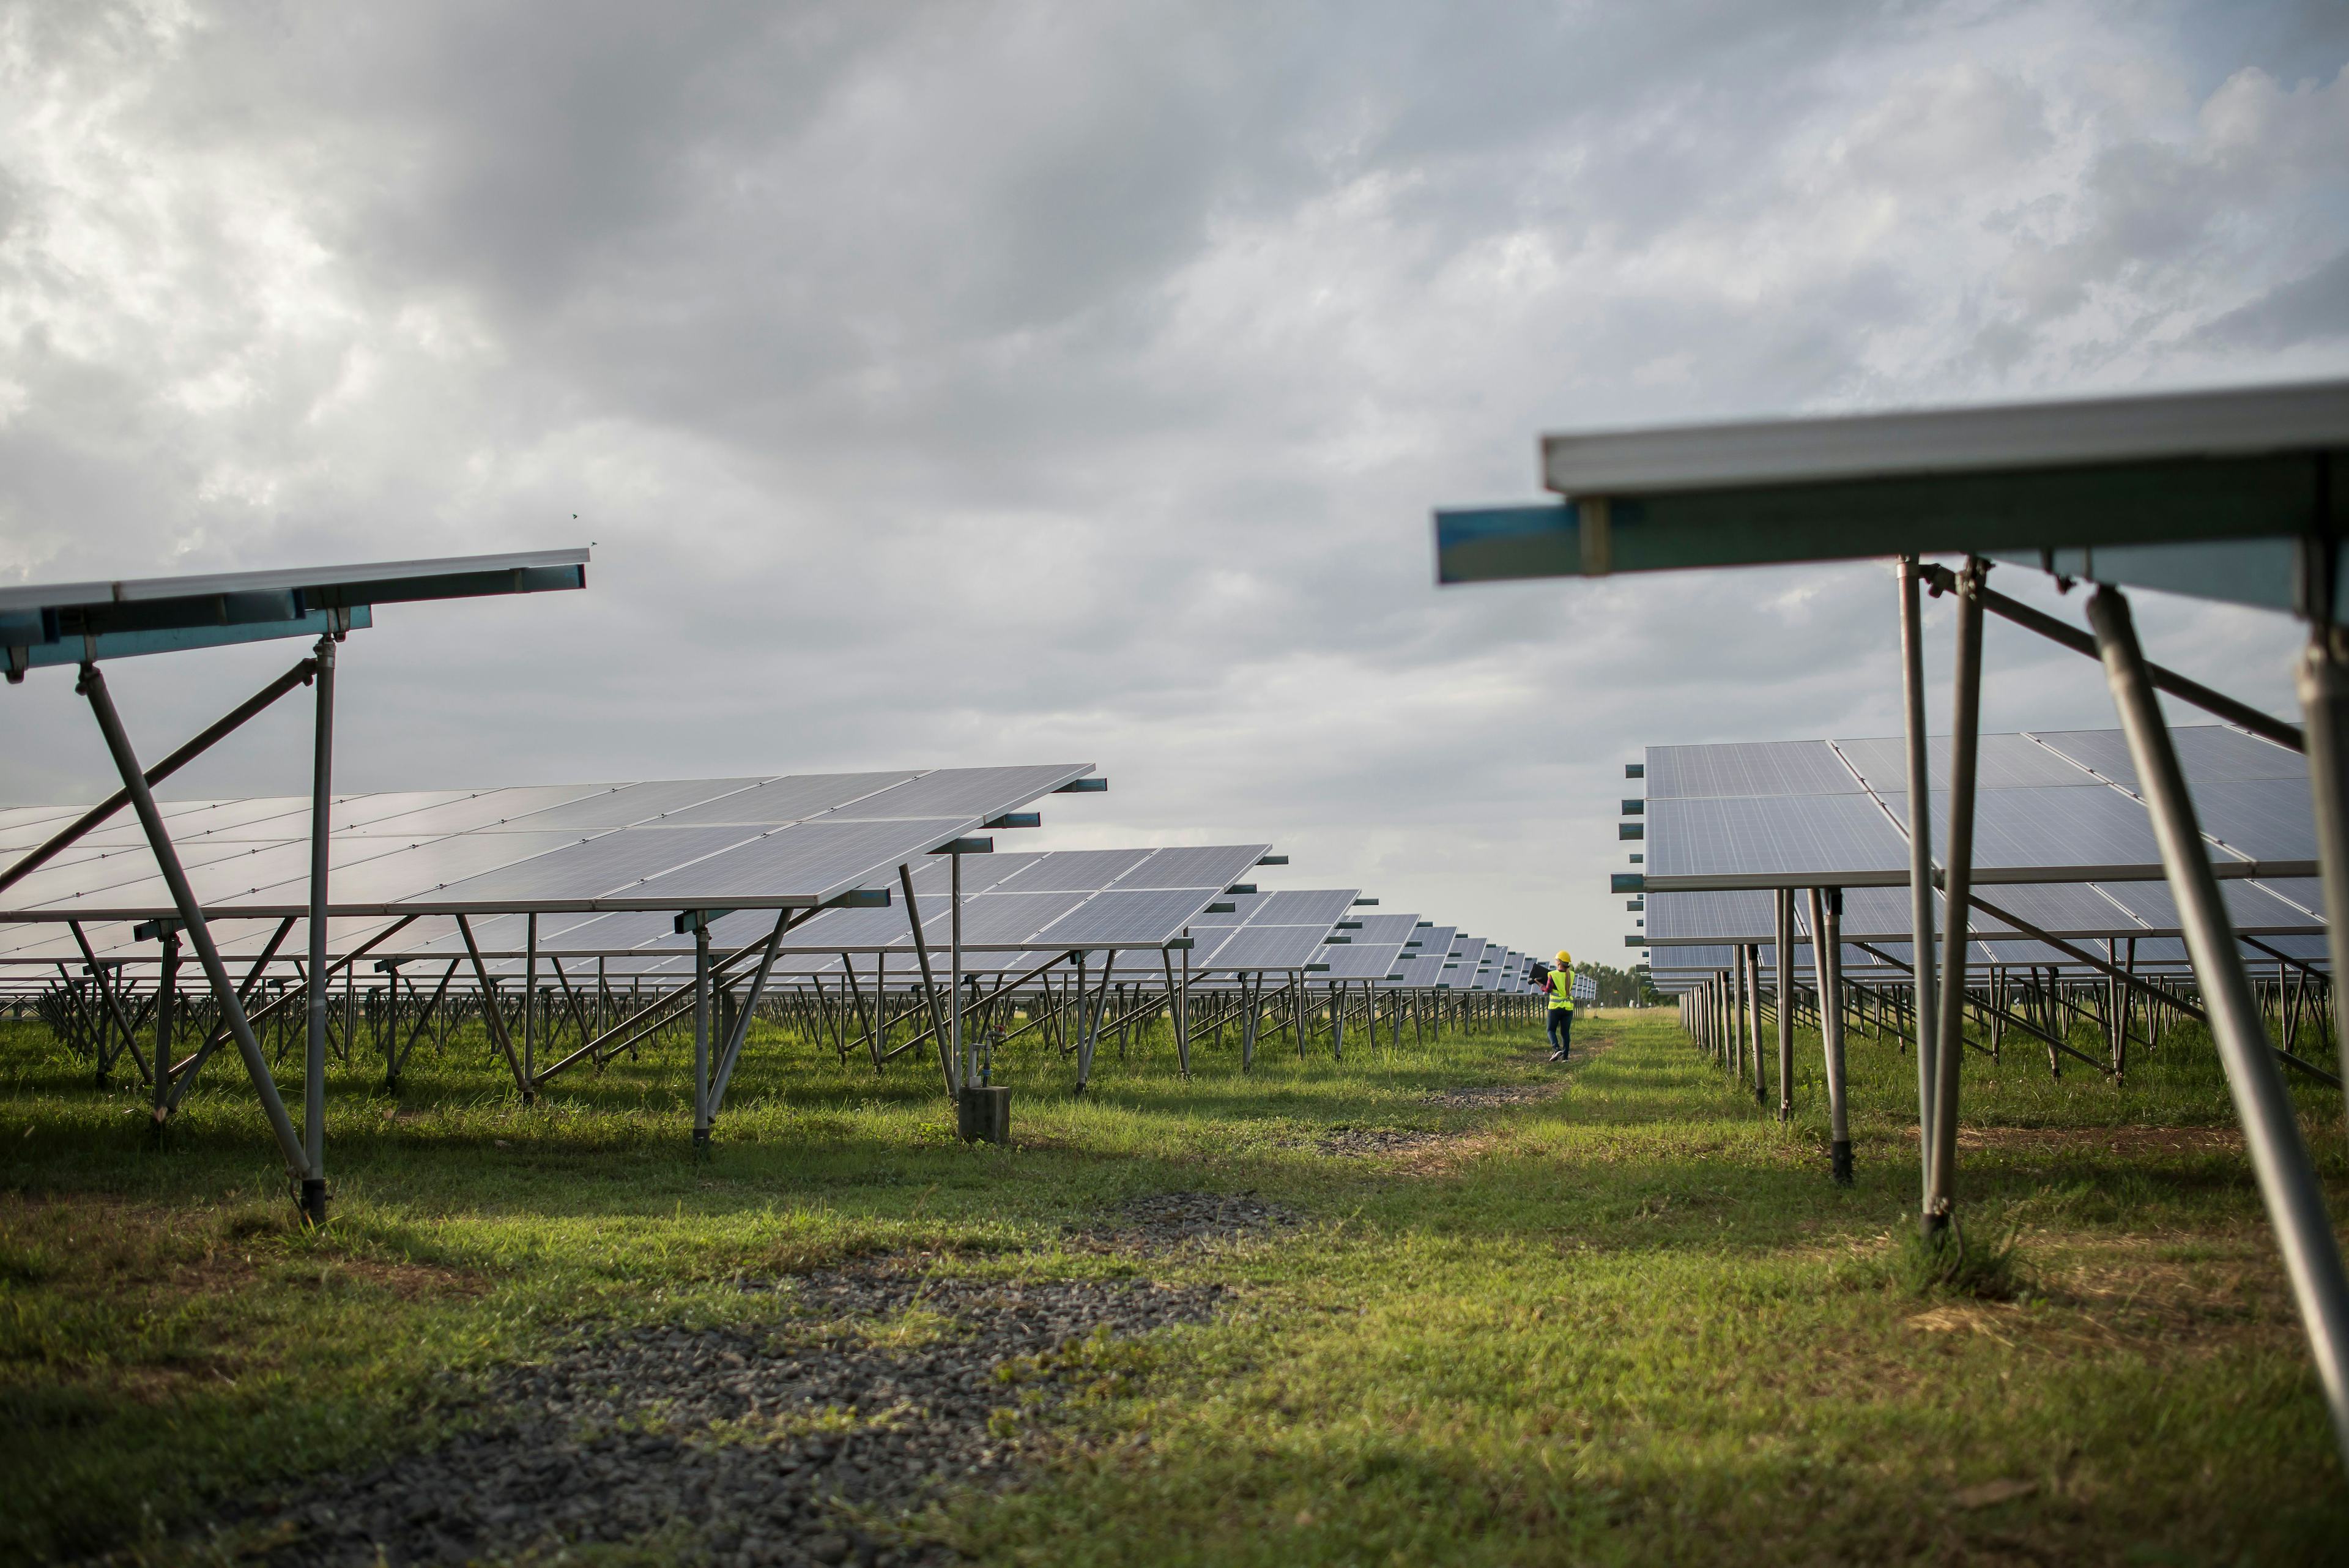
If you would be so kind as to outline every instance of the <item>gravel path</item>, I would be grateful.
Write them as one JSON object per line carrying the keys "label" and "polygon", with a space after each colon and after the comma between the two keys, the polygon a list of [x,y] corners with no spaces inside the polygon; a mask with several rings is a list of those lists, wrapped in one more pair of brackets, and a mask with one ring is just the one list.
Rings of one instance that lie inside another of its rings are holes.
{"label": "gravel path", "polygon": [[1379,1128],[1340,1128],[1324,1135],[1315,1144],[1321,1153],[1340,1157],[1358,1158],[1420,1152],[1459,1141],[1460,1135],[1417,1129]]}
{"label": "gravel path", "polygon": [[1562,1078],[1548,1082],[1485,1086],[1475,1086],[1429,1092],[1421,1097],[1426,1103],[1451,1108],[1486,1109],[1506,1106],[1537,1103],[1557,1097],[1566,1086]]}
{"label": "gravel path", "polygon": [[1227,1243],[1265,1239],[1302,1223],[1302,1216],[1285,1206],[1257,1199],[1252,1192],[1237,1195],[1197,1192],[1154,1194],[1130,1201],[1104,1224],[1071,1229],[1070,1239],[1073,1246],[1102,1251],[1164,1251],[1186,1245]]}
{"label": "gravel path", "polygon": [[1119,1378],[1114,1341],[1213,1316],[1223,1293],[1216,1285],[1169,1287],[1143,1281],[995,1281],[929,1277],[917,1259],[840,1269],[762,1287],[784,1291],[792,1312],[771,1330],[650,1328],[579,1343],[508,1374],[490,1392],[481,1426],[439,1448],[230,1515],[225,1522],[260,1527],[275,1544],[264,1553],[277,1567],[456,1563],[537,1548],[604,1542],[660,1542],[669,1554],[722,1568],[807,1563],[934,1564],[958,1561],[947,1548],[913,1539],[893,1526],[950,1484],[999,1486],[1010,1481],[1033,1438],[1024,1419],[1063,1401],[1075,1386]]}

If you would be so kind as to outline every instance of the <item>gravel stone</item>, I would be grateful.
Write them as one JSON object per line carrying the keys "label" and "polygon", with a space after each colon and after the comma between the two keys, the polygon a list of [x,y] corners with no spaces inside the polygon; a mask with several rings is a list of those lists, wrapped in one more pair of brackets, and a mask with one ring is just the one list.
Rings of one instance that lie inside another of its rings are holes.
{"label": "gravel stone", "polygon": [[[443,1444],[367,1472],[314,1479],[292,1493],[223,1509],[219,1528],[259,1531],[272,1568],[404,1568],[588,1543],[660,1543],[663,1554],[716,1568],[890,1562],[916,1568],[959,1563],[951,1550],[908,1533],[903,1524],[950,1483],[997,1489],[1014,1483],[1036,1440],[1034,1421],[1099,1372],[1091,1347],[1213,1317],[1225,1295],[1219,1285],[1168,1286],[1143,1280],[983,1280],[932,1274],[924,1258],[898,1258],[742,1287],[776,1293],[782,1310],[771,1326],[696,1329],[657,1326],[580,1339],[494,1378],[474,1427]],[[929,1318],[886,1325],[915,1308]]]}
{"label": "gravel stone", "polygon": [[1340,1128],[1319,1138],[1316,1147],[1324,1154],[1347,1158],[1357,1158],[1413,1152],[1444,1143],[1454,1135],[1415,1129]]}
{"label": "gravel stone", "polygon": [[1262,1240],[1302,1223],[1302,1216],[1285,1206],[1258,1199],[1252,1192],[1237,1195],[1195,1192],[1147,1195],[1126,1203],[1114,1215],[1095,1225],[1072,1227],[1068,1235],[1072,1245],[1097,1251],[1164,1251],[1186,1245],[1216,1244]]}
{"label": "gravel stone", "polygon": [[1556,1097],[1565,1086],[1561,1080],[1547,1082],[1500,1085],[1473,1086],[1429,1092],[1421,1096],[1424,1103],[1451,1108],[1486,1109],[1506,1106],[1537,1103]]}

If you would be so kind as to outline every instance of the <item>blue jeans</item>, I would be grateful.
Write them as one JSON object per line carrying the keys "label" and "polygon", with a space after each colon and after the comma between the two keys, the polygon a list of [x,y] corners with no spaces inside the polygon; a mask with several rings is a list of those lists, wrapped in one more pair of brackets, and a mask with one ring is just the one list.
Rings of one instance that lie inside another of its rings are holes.
{"label": "blue jeans", "polygon": [[1568,1051],[1574,1010],[1564,1008],[1550,1008],[1547,1013],[1548,1037],[1556,1053],[1562,1056]]}

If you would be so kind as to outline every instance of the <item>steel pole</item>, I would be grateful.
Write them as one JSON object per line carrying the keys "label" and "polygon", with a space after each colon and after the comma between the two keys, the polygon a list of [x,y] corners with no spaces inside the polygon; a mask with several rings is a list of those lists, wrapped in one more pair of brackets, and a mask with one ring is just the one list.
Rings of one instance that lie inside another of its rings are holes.
{"label": "steel pole", "polygon": [[84,664],[77,689],[88,700],[184,929],[204,971],[286,1161],[290,1175],[297,1181],[309,1173],[304,1147],[279,1095],[265,1059],[198,905],[99,670],[95,664]]}
{"label": "steel pole", "polygon": [[[533,912],[526,917],[526,945],[523,1062],[525,1085],[535,1085],[534,1053],[537,1007],[538,916]],[[525,1101],[533,1096],[533,1089],[525,1088]]]}
{"label": "steel pole", "polygon": [[2241,961],[2240,950],[2206,851],[2188,790],[2144,664],[2127,601],[2117,590],[2101,587],[2090,599],[2089,616],[2158,844],[2168,882],[2258,1181],[2287,1269],[2344,1461],[2349,1461],[2349,1282],[2323,1194]]}
{"label": "steel pole", "polygon": [[328,1000],[327,973],[333,726],[337,648],[331,634],[319,638],[311,656],[316,669],[313,774],[307,936],[310,990],[305,1022],[304,1131],[307,1172],[302,1183],[301,1209],[311,1224],[324,1223],[326,1207],[324,1162],[326,1034]]}
{"label": "steel pole", "polygon": [[961,950],[962,885],[961,869],[962,853],[958,847],[950,854],[950,1052],[957,1064],[957,1083],[966,1085],[975,1081],[975,1067],[963,1057],[963,1003]]}
{"label": "steel pole", "polygon": [[1918,558],[1912,556],[1900,557],[1899,574],[1909,853],[1913,991],[1918,1057],[1920,1168],[1920,1210],[1930,1207],[1933,1190],[1933,1101],[1937,1085],[1938,1041],[1930,791],[1930,769],[1926,727],[1922,630]]}
{"label": "steel pole", "polygon": [[1841,890],[1812,888],[1809,894],[1815,970],[1819,997],[1825,1064],[1829,1097],[1832,1176],[1838,1185],[1850,1185],[1854,1178],[1848,1129],[1840,945]]}
{"label": "steel pole", "polygon": [[706,1157],[710,1140],[711,994],[711,964],[708,911],[696,911],[695,934],[694,1061],[694,1118],[693,1141],[697,1158]]}
{"label": "steel pole", "polygon": [[1750,1054],[1752,1094],[1757,1105],[1766,1102],[1762,1036],[1761,1006],[1759,968],[1759,943],[1745,946],[1745,974],[1749,1012],[1746,1047]]}
{"label": "steel pole", "polygon": [[171,1064],[174,1056],[176,980],[181,959],[179,934],[170,922],[164,922],[160,940],[160,951],[156,1007],[155,1061],[158,1068],[152,1075],[152,1134],[160,1137],[171,1110]]}
{"label": "steel pole", "polygon": [[1778,1119],[1784,1124],[1791,1121],[1794,1054],[1793,998],[1795,968],[1793,960],[1794,930],[1794,904],[1792,888],[1779,888],[1776,895],[1776,953],[1775,957],[1777,1065],[1779,1096]]}
{"label": "steel pole", "polygon": [[2296,684],[2302,711],[2331,963],[2328,980],[2335,1020],[2335,1034],[2344,1082],[2349,1082],[2349,663],[2344,663],[2338,628],[2320,627],[2299,661]]}
{"label": "steel pole", "polygon": [[1923,1235],[1932,1239],[1948,1226],[1953,1207],[1960,1068],[1962,1061],[1970,880],[1976,782],[1982,661],[1982,606],[1972,590],[1980,586],[1985,563],[1971,557],[1961,579],[1956,633],[1952,736],[1951,740],[1950,819],[1943,888],[1951,913],[1943,929],[1931,1137],[1932,1161],[1927,1199],[1920,1220]]}

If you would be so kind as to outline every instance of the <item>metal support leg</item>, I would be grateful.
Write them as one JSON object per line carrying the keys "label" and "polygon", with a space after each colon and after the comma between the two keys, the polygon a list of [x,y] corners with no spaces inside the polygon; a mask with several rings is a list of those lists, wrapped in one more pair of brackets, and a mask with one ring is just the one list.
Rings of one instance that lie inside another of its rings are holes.
{"label": "metal support leg", "polygon": [[99,670],[93,664],[85,664],[77,688],[89,702],[183,925],[237,1044],[293,1179],[298,1182],[311,1174],[302,1142],[285,1109],[263,1054],[198,905]]}
{"label": "metal support leg", "polygon": [[1748,1033],[1745,1046],[1750,1055],[1752,1093],[1757,1105],[1766,1102],[1762,1037],[1762,1016],[1759,973],[1759,944],[1747,944],[1744,950],[1748,1010]]}
{"label": "metal support leg", "polygon": [[1930,773],[1925,714],[1925,685],[1918,559],[1903,556],[1898,566],[1902,659],[1912,940],[1913,995],[1918,1057],[1920,1168],[1920,1212],[1930,1212],[1934,1191],[1933,1159],[1934,1096],[1938,1086],[1939,1033],[1930,821]]}
{"label": "metal support leg", "polygon": [[160,949],[155,1020],[154,1060],[158,1068],[152,1075],[151,1135],[160,1137],[171,1112],[171,1065],[174,1050],[176,981],[181,961],[180,940],[177,930],[167,921],[160,935]]}
{"label": "metal support leg", "polygon": [[2179,765],[2150,683],[2125,597],[2104,587],[2090,598],[2089,615],[2158,844],[2168,878],[2262,1197],[2280,1245],[2344,1460],[2349,1460],[2349,1284],[2330,1216],[2252,992],[2223,898],[2209,864]]}
{"label": "metal support leg", "polygon": [[965,1059],[963,1050],[964,1004],[961,960],[961,928],[962,898],[961,850],[951,853],[949,923],[950,950],[949,1053],[957,1064],[957,1082],[967,1085],[976,1082],[975,1064]]}
{"label": "metal support leg", "polygon": [[1775,1030],[1777,1040],[1778,1118],[1783,1124],[1792,1121],[1792,1080],[1794,1063],[1794,965],[1793,951],[1795,933],[1794,896],[1791,888],[1780,888],[1776,894],[1776,947],[1775,981],[1777,991]]}
{"label": "metal support leg", "polygon": [[957,1063],[937,996],[922,921],[908,867],[899,866],[901,888],[904,894],[909,927],[920,973],[923,997],[931,1023],[931,1033],[938,1054],[945,1091],[950,1100],[955,1100],[958,1093]]}
{"label": "metal support leg", "polygon": [[1808,893],[1816,977],[1819,996],[1825,1064],[1829,1099],[1832,1176],[1837,1184],[1849,1186],[1853,1179],[1852,1152],[1848,1130],[1844,1025],[1844,996],[1840,966],[1840,888],[1813,889]]}
{"label": "metal support leg", "polygon": [[1959,596],[1956,640],[1953,722],[1951,742],[1950,822],[1943,878],[1949,915],[1945,923],[1938,1012],[1939,1037],[1931,1128],[1932,1159],[1927,1200],[1920,1216],[1920,1231],[1929,1239],[1938,1237],[1949,1224],[1953,1207],[1960,1070],[1962,1062],[1966,972],[1970,926],[1968,919],[1981,688],[1982,607],[1975,593],[1987,565],[1970,557]]}
{"label": "metal support leg", "polygon": [[311,988],[308,993],[305,1060],[305,1150],[309,1168],[302,1185],[301,1210],[310,1224],[324,1223],[326,1206],[324,1165],[328,929],[332,754],[336,646],[331,635],[320,637],[313,650],[316,691],[307,939]]}
{"label": "metal support leg", "polygon": [[538,916],[533,912],[526,916],[526,953],[525,957],[523,1058],[524,1078],[535,1083],[535,1045],[538,1008],[537,968],[538,957]]}
{"label": "metal support leg", "polygon": [[711,986],[710,945],[707,917],[695,922],[693,1105],[693,1144],[697,1159],[707,1156],[710,1140],[711,1038]]}
{"label": "metal support leg", "polygon": [[2297,670],[2297,687],[2302,711],[2331,961],[2332,994],[2343,1078],[2349,1082],[2349,985],[2343,979],[2349,976],[2349,659],[2344,659],[2340,628],[2322,626],[2304,651]]}
{"label": "metal support leg", "polygon": [[1182,950],[1182,959],[1174,1002],[1174,1011],[1179,1076],[1186,1083],[1189,1078],[1188,1047],[1189,1040],[1188,1015],[1190,969],[1190,950],[1187,945]]}

